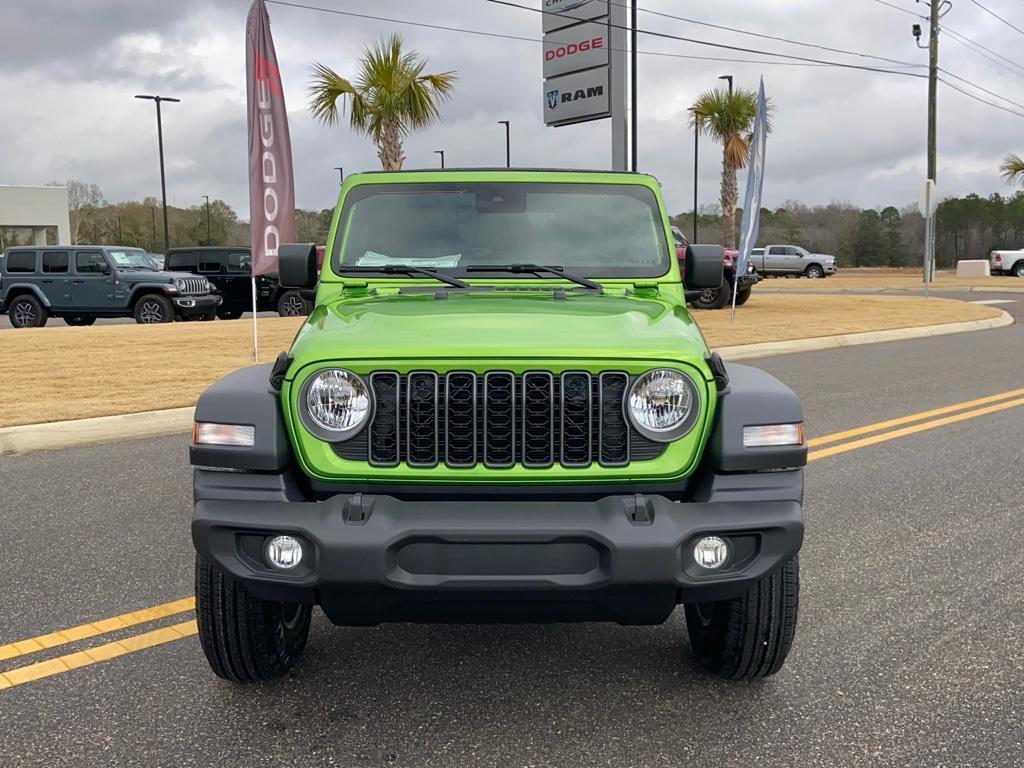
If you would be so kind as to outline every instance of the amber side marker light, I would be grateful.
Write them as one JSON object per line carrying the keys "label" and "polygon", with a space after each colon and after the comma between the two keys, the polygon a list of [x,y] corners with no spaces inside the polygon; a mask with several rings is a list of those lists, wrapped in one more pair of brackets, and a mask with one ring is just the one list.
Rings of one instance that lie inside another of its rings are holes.
{"label": "amber side marker light", "polygon": [[782,446],[796,446],[803,445],[805,440],[803,423],[790,423],[786,424],[751,426],[745,426],[743,432],[743,441],[744,447],[748,448]]}
{"label": "amber side marker light", "polygon": [[207,422],[194,422],[192,440],[195,445],[208,445],[242,447],[254,447],[255,427],[248,425],[238,425]]}

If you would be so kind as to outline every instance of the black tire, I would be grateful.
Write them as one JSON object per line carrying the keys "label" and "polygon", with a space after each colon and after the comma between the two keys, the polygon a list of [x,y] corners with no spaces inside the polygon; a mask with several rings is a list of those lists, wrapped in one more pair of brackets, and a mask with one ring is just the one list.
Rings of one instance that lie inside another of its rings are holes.
{"label": "black tire", "polygon": [[142,324],[168,323],[175,321],[175,313],[171,301],[162,295],[156,294],[146,294],[137,301],[133,313],[137,323]]}
{"label": "black tire", "polygon": [[311,311],[310,302],[302,298],[298,291],[290,290],[282,294],[278,301],[278,314],[283,317],[309,315]]}
{"label": "black tire", "polygon": [[752,286],[747,286],[739,289],[736,295],[736,306],[743,306],[749,299],[752,292]]}
{"label": "black tire", "polygon": [[1016,263],[1011,271],[1012,275],[1019,278],[1024,278],[1024,260],[1023,260]]}
{"label": "black tire", "polygon": [[10,304],[7,309],[9,319],[13,328],[28,328],[45,326],[49,315],[48,311],[34,295],[25,294],[15,298]]}
{"label": "black tire", "polygon": [[721,309],[727,306],[731,300],[732,292],[732,284],[727,280],[723,280],[722,286],[717,289],[704,289],[698,298],[694,300],[691,304],[694,308],[713,310]]}
{"label": "black tire", "polygon": [[795,557],[780,569],[761,580],[738,598],[706,604],[686,603],[685,610],[688,632],[694,656],[704,668],[725,679],[742,680],[765,677],[780,671],[791,648],[797,620],[799,589],[799,559]]}
{"label": "black tire", "polygon": [[201,646],[214,673],[221,678],[240,683],[253,683],[272,679],[287,673],[302,654],[307,641],[311,617],[311,606],[263,601],[252,596],[241,583],[215,567],[201,555],[197,555],[195,578],[196,612]]}
{"label": "black tire", "polygon": [[810,279],[820,279],[824,277],[824,270],[820,265],[812,264],[805,269],[804,276]]}
{"label": "black tire", "polygon": [[81,315],[74,316],[68,316],[62,317],[65,323],[70,326],[90,326],[94,324],[97,318],[95,316]]}
{"label": "black tire", "polygon": [[240,318],[244,310],[232,308],[222,308],[224,307],[216,309],[216,317],[223,320],[232,320]]}

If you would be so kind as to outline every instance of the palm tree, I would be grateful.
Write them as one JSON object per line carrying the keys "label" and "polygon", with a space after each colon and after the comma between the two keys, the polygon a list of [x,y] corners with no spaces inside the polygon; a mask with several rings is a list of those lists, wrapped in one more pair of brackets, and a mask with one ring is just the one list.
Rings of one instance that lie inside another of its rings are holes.
{"label": "palm tree", "polygon": [[[737,87],[733,92],[725,89],[712,89],[700,94],[693,106],[689,108],[690,126],[710,136],[723,145],[723,163],[721,187],[721,203],[723,215],[723,245],[727,248],[735,248],[735,213],[738,195],[737,170],[746,166],[748,160],[752,130],[757,108],[757,92]],[[769,115],[772,108],[769,101],[768,109]],[[770,119],[767,130],[771,130]]]}
{"label": "palm tree", "polygon": [[1009,153],[1001,164],[999,169],[1006,183],[1024,185],[1024,158],[1017,154],[1013,153]]}
{"label": "palm tree", "polygon": [[365,49],[359,72],[354,82],[344,78],[322,63],[316,62],[312,66],[313,76],[309,89],[311,99],[310,110],[315,118],[328,125],[337,124],[348,100],[350,128],[367,135],[377,144],[379,157],[385,170],[400,170],[405,159],[402,141],[411,131],[428,127],[439,119],[438,103],[450,97],[457,76],[453,71],[429,75],[422,72],[427,62],[414,52],[404,52],[402,37],[395,33]]}

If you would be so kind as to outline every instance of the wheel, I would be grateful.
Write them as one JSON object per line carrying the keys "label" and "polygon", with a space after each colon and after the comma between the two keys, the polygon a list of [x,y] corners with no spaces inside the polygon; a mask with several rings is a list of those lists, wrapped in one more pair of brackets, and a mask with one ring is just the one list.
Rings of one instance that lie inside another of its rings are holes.
{"label": "wheel", "polygon": [[703,667],[725,679],[738,680],[766,677],[780,670],[791,648],[797,620],[799,587],[799,559],[795,557],[780,569],[764,578],[738,598],[710,603],[685,603],[687,628],[693,652],[697,660]]}
{"label": "wheel", "polygon": [[812,263],[805,271],[804,274],[808,279],[819,279],[824,277],[824,272],[821,266]]}
{"label": "wheel", "polygon": [[1012,270],[1012,274],[1016,277],[1020,278],[1024,278],[1024,259],[1015,264]]}
{"label": "wheel", "polygon": [[66,324],[70,326],[90,326],[94,324],[97,318],[95,316],[83,315],[78,315],[74,316],[65,316],[63,319]]}
{"label": "wheel", "polygon": [[743,306],[749,299],[752,292],[752,286],[747,286],[739,289],[736,295],[736,306]]}
{"label": "wheel", "polygon": [[220,307],[216,311],[216,317],[223,320],[232,320],[240,318],[244,311],[240,309]]}
{"label": "wheel", "polygon": [[173,322],[176,317],[170,300],[163,296],[156,294],[146,294],[136,304],[134,310],[134,316],[137,323],[142,324],[149,324]]}
{"label": "wheel", "polygon": [[704,289],[701,293],[699,297],[692,302],[693,307],[699,309],[721,309],[728,305],[731,299],[732,293],[732,285],[726,279],[720,288],[714,289]]}
{"label": "wheel", "polygon": [[215,567],[201,555],[197,555],[195,577],[196,613],[202,649],[214,673],[221,678],[241,683],[265,681],[283,675],[295,664],[306,645],[311,619],[311,606],[258,600],[241,583]]}
{"label": "wheel", "polygon": [[283,293],[278,302],[278,309],[279,315],[284,317],[308,315],[311,310],[308,302],[302,298],[298,291],[291,290]]}
{"label": "wheel", "polygon": [[16,298],[9,306],[8,313],[11,324],[14,328],[42,327],[46,324],[48,317],[48,311],[34,295],[23,295]]}

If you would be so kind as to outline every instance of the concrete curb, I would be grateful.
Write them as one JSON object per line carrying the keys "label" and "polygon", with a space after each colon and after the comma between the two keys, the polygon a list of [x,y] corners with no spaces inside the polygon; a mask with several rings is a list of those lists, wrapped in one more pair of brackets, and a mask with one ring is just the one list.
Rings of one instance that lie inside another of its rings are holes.
{"label": "concrete curb", "polygon": [[150,437],[189,431],[192,426],[194,407],[179,408],[75,420],[0,428],[0,456],[26,453],[41,450],[51,450],[126,439]]}
{"label": "concrete curb", "polygon": [[[805,294],[862,294],[903,295],[918,291],[923,291],[923,286],[919,288],[858,288],[854,287],[834,288],[821,287],[807,288],[787,288],[767,286],[759,286],[756,290],[761,293],[796,295]],[[989,286],[965,286],[961,288],[937,287],[930,288],[931,293],[948,293],[952,294],[963,293],[995,293],[1024,294],[1024,287],[1009,287],[1005,288]]]}
{"label": "concrete curb", "polygon": [[1014,318],[1008,313],[999,309],[999,316],[985,320],[967,321],[928,326],[904,328],[784,341],[761,343],[717,348],[718,353],[726,360],[739,360],[801,352],[913,339],[992,329],[1014,324]]}
{"label": "concrete curb", "polygon": [[[194,407],[179,408],[76,420],[0,428],[0,456],[75,447],[91,444],[188,432],[192,427]],[[992,319],[908,328],[717,348],[724,359],[734,361],[776,355],[985,330],[1013,324],[1013,317],[1000,309],[1000,315]]]}

